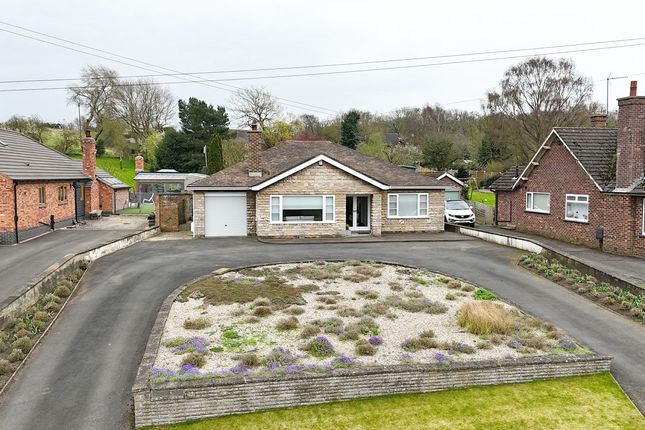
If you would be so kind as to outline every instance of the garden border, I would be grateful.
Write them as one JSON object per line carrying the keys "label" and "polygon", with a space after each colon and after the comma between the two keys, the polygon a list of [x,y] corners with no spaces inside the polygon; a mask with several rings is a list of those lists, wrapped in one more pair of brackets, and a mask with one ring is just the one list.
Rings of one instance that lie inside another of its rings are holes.
{"label": "garden border", "polygon": [[[151,425],[176,423],[191,420],[277,408],[310,405],[350,399],[384,395],[427,392],[472,386],[522,382],[559,377],[595,374],[609,371],[612,357],[595,354],[582,356],[560,355],[452,363],[447,366],[442,364],[399,365],[377,366],[338,369],[322,374],[291,374],[276,376],[269,375],[247,376],[242,375],[223,378],[209,378],[179,381],[153,381],[149,379],[160,346],[164,328],[172,305],[176,298],[186,287],[208,277],[242,269],[266,266],[267,263],[233,268],[221,268],[179,286],[163,301],[151,332],[132,389],[136,428]],[[394,263],[378,261],[380,263],[412,268],[416,267]],[[313,260],[307,260],[288,264],[305,264]]]}
{"label": "garden border", "polygon": [[155,226],[97,246],[62,258],[49,269],[30,282],[17,293],[0,302],[0,328],[4,327],[9,320],[16,317],[26,309],[36,303],[41,295],[52,290],[60,279],[64,278],[68,273],[74,270],[83,262],[90,263],[102,257],[130,246],[138,242],[159,234],[159,227]]}

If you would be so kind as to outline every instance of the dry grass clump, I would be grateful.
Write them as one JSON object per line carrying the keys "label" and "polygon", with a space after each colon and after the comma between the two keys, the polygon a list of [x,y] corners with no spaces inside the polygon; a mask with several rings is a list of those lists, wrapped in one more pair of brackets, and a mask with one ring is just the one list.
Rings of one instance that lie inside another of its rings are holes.
{"label": "dry grass clump", "polygon": [[354,308],[348,307],[343,307],[336,310],[336,314],[340,316],[341,317],[360,317],[362,314],[362,312]]}
{"label": "dry grass clump", "polygon": [[182,365],[192,365],[199,368],[203,367],[206,363],[206,360],[202,353],[193,352],[185,356],[182,360]]}
{"label": "dry grass clump", "polygon": [[371,266],[359,266],[354,268],[354,270],[357,274],[372,278],[381,276],[381,271]]}
{"label": "dry grass clump", "polygon": [[245,319],[245,321],[246,323],[251,324],[256,324],[261,321],[260,320],[259,318],[254,316],[251,316]]}
{"label": "dry grass clump", "polygon": [[462,287],[462,283],[461,282],[456,280],[451,280],[447,285],[448,288],[453,289],[459,289]]}
{"label": "dry grass clump", "polygon": [[204,317],[200,317],[193,319],[189,318],[184,321],[183,326],[185,329],[194,330],[199,330],[207,328],[211,326],[211,322],[208,318]]}
{"label": "dry grass clump", "polygon": [[355,294],[366,299],[373,300],[377,299],[380,296],[377,292],[369,290],[361,289],[362,290],[357,290]]}
{"label": "dry grass clump", "polygon": [[452,293],[448,293],[445,295],[445,299],[448,300],[452,301],[456,300],[456,295]]}
{"label": "dry grass clump", "polygon": [[272,304],[270,299],[262,297],[257,299],[253,302],[253,306],[261,306],[270,307]]}
{"label": "dry grass clump", "polygon": [[305,311],[305,309],[301,307],[297,306],[292,306],[282,311],[285,313],[292,315],[300,315],[304,313]]}
{"label": "dry grass clump", "polygon": [[43,311],[36,311],[33,316],[33,319],[37,321],[45,322],[49,320],[50,317],[48,313]]}
{"label": "dry grass clump", "polygon": [[69,297],[71,293],[71,289],[65,284],[63,282],[67,282],[68,281],[64,281],[60,283],[58,285],[53,292],[53,294],[61,298]]}
{"label": "dry grass clump", "polygon": [[300,335],[301,338],[309,338],[318,335],[321,331],[320,327],[316,325],[312,324],[308,324],[303,327],[303,328]]}
{"label": "dry grass clump", "polygon": [[375,354],[376,352],[376,348],[367,341],[366,340],[362,340],[356,343],[355,351],[357,355],[366,356],[371,356]]}
{"label": "dry grass clump", "polygon": [[387,285],[389,285],[390,290],[398,292],[403,290],[403,286],[401,286],[401,284],[397,282],[391,282]]}
{"label": "dry grass clump", "polygon": [[299,324],[299,322],[297,318],[293,316],[287,318],[285,318],[278,321],[275,326],[277,330],[284,331],[293,330],[297,328]]}
{"label": "dry grass clump", "polygon": [[253,309],[253,315],[257,317],[265,317],[273,313],[270,307],[266,306],[258,306]]}
{"label": "dry grass clump", "polygon": [[8,360],[2,359],[0,359],[0,375],[7,374],[5,373],[9,373],[13,370]]}
{"label": "dry grass clump", "polygon": [[368,277],[363,275],[357,274],[349,274],[344,276],[343,275],[343,279],[351,282],[358,283],[364,282],[368,280],[370,278]]}
{"label": "dry grass clump", "polygon": [[22,350],[18,349],[13,349],[11,353],[9,354],[8,359],[9,362],[13,363],[22,361],[25,357],[26,356],[24,352]]}
{"label": "dry grass clump", "polygon": [[507,334],[512,331],[517,319],[515,314],[511,312],[500,304],[487,301],[473,301],[462,306],[459,310],[457,314],[459,325],[465,328],[471,333],[479,335],[492,333],[503,334]]}
{"label": "dry grass clump", "polygon": [[320,296],[316,298],[316,300],[322,303],[329,305],[337,304],[337,302],[336,298],[329,296]]}
{"label": "dry grass clump", "polygon": [[323,320],[318,320],[313,322],[313,324],[317,325],[322,328],[322,330],[326,333],[339,335],[343,332],[344,326],[344,322],[338,318],[333,317]]}
{"label": "dry grass clump", "polygon": [[247,354],[243,354],[240,358],[240,361],[245,365],[249,367],[256,367],[260,365],[261,361],[259,357],[254,353],[245,353]]}
{"label": "dry grass clump", "polygon": [[463,283],[461,289],[462,291],[471,292],[475,290],[475,288],[474,286],[469,284]]}
{"label": "dry grass clump", "polygon": [[362,314],[366,316],[374,317],[375,318],[383,316],[392,319],[397,318],[390,310],[390,306],[386,303],[379,301],[380,302],[368,303],[362,306]]}

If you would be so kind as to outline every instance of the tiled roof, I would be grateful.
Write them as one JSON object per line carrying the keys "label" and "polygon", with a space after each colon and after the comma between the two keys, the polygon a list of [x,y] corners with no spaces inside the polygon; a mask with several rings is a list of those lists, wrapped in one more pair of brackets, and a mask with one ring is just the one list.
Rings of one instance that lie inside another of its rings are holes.
{"label": "tiled roof", "polygon": [[556,127],[555,131],[569,148],[585,169],[598,185],[605,191],[611,191],[614,187],[615,166],[612,165],[612,161],[616,153],[617,137],[617,128],[572,128]]}
{"label": "tiled roof", "polygon": [[[130,186],[121,181],[115,177],[111,175],[105,171],[97,167],[96,172],[97,179],[102,182],[114,189],[130,188]],[[78,167],[82,169],[82,160],[78,159],[72,159],[73,162],[77,163]]]}
{"label": "tiled roof", "polygon": [[192,179],[197,178],[205,178],[208,176],[203,174],[195,173],[183,173],[175,171],[170,172],[168,171],[159,171],[155,172],[141,172],[137,173],[135,177],[135,181],[144,180],[157,181],[169,180],[184,181],[190,178]]}
{"label": "tiled roof", "polygon": [[513,166],[502,173],[500,177],[493,182],[489,187],[491,190],[500,191],[511,191],[516,180],[519,176],[524,170],[526,166],[521,166]]}
{"label": "tiled roof", "polygon": [[82,172],[82,166],[62,154],[49,148],[42,144],[17,132],[0,129],[0,172],[14,180],[63,180],[88,179]]}
{"label": "tiled roof", "polygon": [[320,155],[326,156],[350,168],[379,182],[392,187],[401,186],[406,187],[415,186],[444,188],[435,178],[417,174],[407,169],[364,155],[359,152],[329,141],[288,141],[262,152],[263,175],[260,177],[248,176],[246,160],[220,171],[204,179],[194,182],[190,187],[233,187],[248,188],[266,181]]}

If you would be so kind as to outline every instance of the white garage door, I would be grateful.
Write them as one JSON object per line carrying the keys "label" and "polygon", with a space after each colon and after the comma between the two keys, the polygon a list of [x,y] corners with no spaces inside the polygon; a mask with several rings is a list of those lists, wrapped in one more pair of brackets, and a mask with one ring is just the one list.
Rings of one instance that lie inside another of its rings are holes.
{"label": "white garage door", "polygon": [[206,193],[205,198],[205,237],[226,236],[247,236],[247,223],[246,194],[242,193]]}

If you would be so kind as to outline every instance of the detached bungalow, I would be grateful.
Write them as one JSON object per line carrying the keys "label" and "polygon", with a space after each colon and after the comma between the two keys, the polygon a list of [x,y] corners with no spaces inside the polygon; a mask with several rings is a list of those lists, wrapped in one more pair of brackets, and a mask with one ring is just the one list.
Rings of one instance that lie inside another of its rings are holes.
{"label": "detached bungalow", "polygon": [[435,232],[443,230],[444,186],[437,180],[362,154],[332,142],[289,141],[264,151],[262,134],[255,126],[248,132],[247,159],[188,186],[194,193],[194,236],[238,236],[255,235],[263,237],[324,237],[345,235],[346,229],[378,236],[385,232]]}
{"label": "detached bungalow", "polygon": [[645,97],[636,96],[636,80],[631,84],[630,97],[619,98],[618,128],[606,128],[606,115],[593,115],[591,128],[554,128],[535,154],[527,166],[517,166],[510,169],[491,185],[497,196],[496,224],[601,249],[618,254],[645,256]]}

